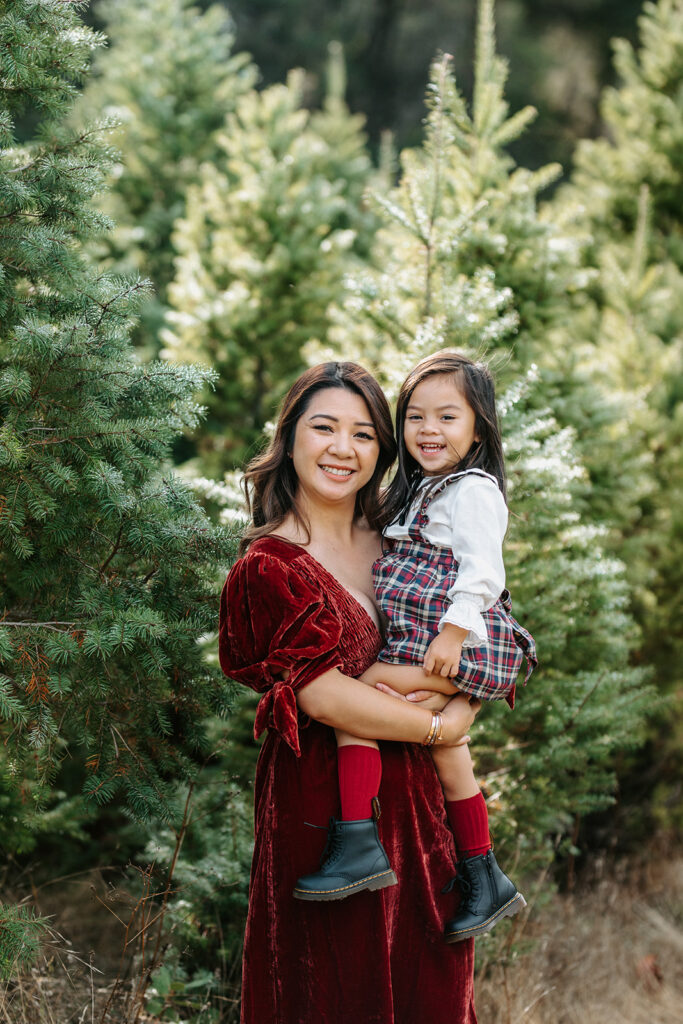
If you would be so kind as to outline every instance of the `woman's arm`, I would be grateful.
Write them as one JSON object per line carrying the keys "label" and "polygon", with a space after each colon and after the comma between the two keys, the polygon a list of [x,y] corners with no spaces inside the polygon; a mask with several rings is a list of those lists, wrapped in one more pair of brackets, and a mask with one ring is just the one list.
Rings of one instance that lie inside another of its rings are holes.
{"label": "woman's arm", "polygon": [[[336,669],[330,669],[297,691],[297,704],[301,710],[317,721],[365,739],[389,740],[422,743],[429,733],[432,721],[432,711],[405,701],[396,699],[358,680],[344,675]],[[441,712],[443,723],[443,746],[456,745],[468,732],[480,707],[480,702],[471,703],[465,695],[456,695]]]}
{"label": "woman's arm", "polygon": [[374,687],[379,683],[387,685],[399,693],[406,695],[416,691],[431,690],[451,697],[455,695],[457,691],[456,687],[450,680],[439,675],[426,675],[422,666],[390,664],[382,662],[376,662],[360,676],[361,681]]}

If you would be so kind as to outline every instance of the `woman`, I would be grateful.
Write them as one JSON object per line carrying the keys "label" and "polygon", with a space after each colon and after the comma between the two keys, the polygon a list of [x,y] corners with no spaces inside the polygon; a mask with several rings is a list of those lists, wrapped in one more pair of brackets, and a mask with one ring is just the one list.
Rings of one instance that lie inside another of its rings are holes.
{"label": "woman", "polygon": [[[365,370],[352,363],[327,363],[306,371],[286,395],[273,440],[247,470],[246,483],[253,523],[222,593],[220,615],[220,659],[225,674],[263,693],[256,716],[255,734],[269,728],[258,761],[255,789],[255,845],[244,956],[242,1024],[474,1024],[472,941],[447,946],[443,939],[443,922],[454,913],[453,894],[442,892],[454,873],[455,855],[444,812],[443,796],[424,740],[434,740],[434,717],[430,709],[395,699],[354,679],[375,660],[381,641],[371,582],[371,564],[381,554],[379,486],[395,452],[389,409],[379,386]],[[292,898],[296,880],[317,867],[323,850],[327,820],[338,812],[337,756],[333,728],[381,741],[383,773],[380,795],[384,807],[378,831],[399,882],[378,892],[362,891],[340,902],[306,902]],[[449,746],[463,740],[476,711],[463,697],[452,699],[442,711],[442,742]]]}

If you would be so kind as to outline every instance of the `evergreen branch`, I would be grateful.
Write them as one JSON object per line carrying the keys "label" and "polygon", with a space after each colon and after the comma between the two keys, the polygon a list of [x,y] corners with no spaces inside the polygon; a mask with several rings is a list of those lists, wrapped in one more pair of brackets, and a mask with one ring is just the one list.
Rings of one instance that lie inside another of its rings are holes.
{"label": "evergreen branch", "polygon": [[76,622],[61,622],[56,620],[52,622],[36,622],[32,621],[18,622],[8,621],[0,619],[0,627],[8,626],[18,628],[47,628],[62,633],[66,631],[63,629],[58,629],[59,626],[74,628]]}
{"label": "evergreen branch", "polygon": [[101,431],[91,434],[76,435],[71,437],[65,438],[44,439],[44,440],[28,443],[27,447],[33,448],[38,447],[44,447],[47,445],[63,443],[74,443],[81,440],[91,440],[101,438],[111,438],[119,436],[129,436],[132,434],[140,438],[139,432],[134,430],[128,430],[108,431]]}
{"label": "evergreen branch", "polygon": [[0,214],[0,219],[10,219],[16,217],[25,217],[23,218],[31,217],[40,218],[45,215],[42,213],[35,213],[28,211],[15,210],[5,214]]}
{"label": "evergreen branch", "polygon": [[119,532],[110,555],[100,567],[98,572],[103,573],[105,569],[111,561],[119,548],[123,532],[123,521],[120,526]]}
{"label": "evergreen branch", "polygon": [[[24,173],[31,170],[43,162],[48,152],[52,156],[59,156],[64,152],[68,154],[72,151],[74,146],[78,146],[88,140],[92,136],[109,130],[109,126],[102,126],[86,131],[62,144],[58,144],[51,149],[41,152],[36,159],[32,160],[28,163],[16,168],[4,168],[5,173],[10,174]],[[96,163],[94,164],[85,165],[87,169],[101,170],[101,165]],[[71,165],[69,169],[83,169],[75,165]],[[3,83],[3,89],[7,88]]]}
{"label": "evergreen branch", "polygon": [[589,691],[584,697],[576,709],[557,735],[563,735],[570,731],[574,725],[581,712],[590,699],[594,694],[606,677],[606,672],[598,677],[595,683]]}

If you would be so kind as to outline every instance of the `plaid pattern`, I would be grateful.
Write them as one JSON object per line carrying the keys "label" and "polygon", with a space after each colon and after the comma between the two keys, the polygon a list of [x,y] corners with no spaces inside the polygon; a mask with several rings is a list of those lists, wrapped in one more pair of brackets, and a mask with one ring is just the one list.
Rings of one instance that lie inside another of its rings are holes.
{"label": "plaid pattern", "polygon": [[[394,546],[373,564],[373,582],[379,604],[388,619],[387,638],[378,660],[393,663],[421,663],[438,630],[438,625],[447,607],[446,595],[457,577],[458,564],[450,548],[436,547],[423,541],[421,530],[429,521],[427,510],[429,502],[454,479],[450,477],[425,497],[421,507],[408,529],[411,539],[392,542]],[[463,649],[458,676],[453,683],[457,689],[484,700],[506,699],[513,707],[515,683],[525,657],[527,662],[526,682],[537,663],[534,639],[511,615],[510,595],[505,589],[491,609],[483,613],[489,637],[487,645]]]}

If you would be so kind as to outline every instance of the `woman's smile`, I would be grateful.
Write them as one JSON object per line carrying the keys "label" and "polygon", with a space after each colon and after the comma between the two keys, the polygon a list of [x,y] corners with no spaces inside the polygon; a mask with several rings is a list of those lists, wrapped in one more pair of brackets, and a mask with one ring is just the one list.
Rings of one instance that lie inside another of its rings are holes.
{"label": "woman's smile", "polygon": [[372,477],[380,450],[375,428],[368,407],[361,396],[345,388],[329,388],[316,393],[297,424],[292,453],[300,494],[311,500],[325,501],[354,500],[357,493]]}
{"label": "woman's smile", "polygon": [[328,465],[322,465],[320,468],[325,472],[334,476],[348,478],[354,471],[349,468],[340,467]]}

